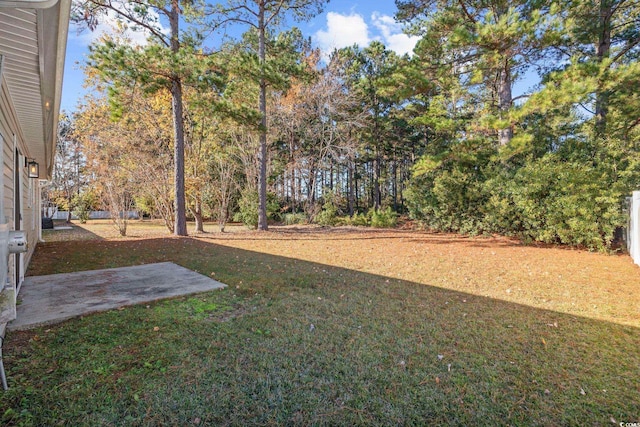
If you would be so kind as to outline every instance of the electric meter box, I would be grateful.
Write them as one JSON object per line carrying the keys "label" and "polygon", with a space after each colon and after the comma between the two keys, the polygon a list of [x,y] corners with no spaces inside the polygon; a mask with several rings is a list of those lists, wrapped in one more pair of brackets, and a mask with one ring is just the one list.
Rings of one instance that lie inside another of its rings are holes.
{"label": "electric meter box", "polygon": [[23,253],[27,252],[27,245],[26,232],[19,230],[15,231],[9,231],[9,235],[8,244],[9,253]]}

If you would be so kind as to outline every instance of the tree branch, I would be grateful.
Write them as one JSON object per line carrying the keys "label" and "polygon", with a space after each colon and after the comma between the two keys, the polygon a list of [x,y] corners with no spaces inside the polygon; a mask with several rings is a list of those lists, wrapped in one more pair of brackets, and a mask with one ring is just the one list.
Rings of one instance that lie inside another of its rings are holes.
{"label": "tree branch", "polygon": [[530,96],[533,94],[524,94],[517,96],[513,98],[512,99],[512,103],[513,103],[517,100],[524,98],[532,97]]}
{"label": "tree branch", "polygon": [[471,22],[475,24],[476,22],[475,18],[470,14],[463,0],[458,0],[458,2],[460,6],[464,13]]}
{"label": "tree branch", "polygon": [[218,28],[223,26],[230,22],[236,22],[245,24],[257,29],[257,26],[252,22],[248,20],[242,18],[236,17],[231,17],[223,20],[216,24],[217,29]]}
{"label": "tree branch", "polygon": [[611,11],[611,15],[615,14],[618,10],[619,9],[625,4],[627,0],[618,0],[620,1],[616,4],[612,6]]}
{"label": "tree branch", "polygon": [[612,26],[611,29],[612,31],[629,26],[636,26],[640,23],[640,19],[634,19],[636,20],[626,21],[621,23],[617,25]]}
{"label": "tree branch", "polygon": [[616,63],[619,59],[636,46],[640,44],[640,37],[635,38],[637,39],[631,41],[613,58],[611,64]]}
{"label": "tree branch", "polygon": [[593,115],[595,115],[595,111],[593,111],[586,107],[582,102],[578,102],[578,103],[584,110]]}
{"label": "tree branch", "polygon": [[[92,3],[99,7],[114,11],[118,15],[132,22],[137,25],[139,25],[147,30],[159,40],[163,44],[167,47],[171,46],[170,45],[169,41],[167,41],[164,35],[155,28],[149,24],[137,18],[133,15],[114,6],[111,1],[105,2],[104,3],[97,0],[88,0]],[[157,10],[162,10],[164,14],[164,10],[160,8]]]}
{"label": "tree branch", "polygon": [[277,5],[276,5],[275,9],[268,18],[266,18],[265,22],[265,26],[268,26],[279,14],[285,2],[285,0],[279,0]]}
{"label": "tree branch", "polygon": [[632,129],[639,125],[640,125],[640,117],[634,121],[625,131],[625,136],[628,137],[628,135]]}

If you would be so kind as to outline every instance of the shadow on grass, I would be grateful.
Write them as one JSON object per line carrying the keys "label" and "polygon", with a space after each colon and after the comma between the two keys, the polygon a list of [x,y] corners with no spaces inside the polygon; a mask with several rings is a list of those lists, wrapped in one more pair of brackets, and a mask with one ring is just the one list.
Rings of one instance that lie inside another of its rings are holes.
{"label": "shadow on grass", "polygon": [[[43,229],[42,234],[43,239],[47,242],[72,241],[83,240],[103,240],[103,238],[81,226],[79,226],[73,223],[68,223],[63,220],[54,220],[54,227],[62,227],[64,228],[52,229]],[[71,229],[66,229],[71,226]]]}
{"label": "shadow on grass", "polygon": [[640,329],[530,307],[406,281],[301,260],[227,247],[196,239],[167,238],[136,241],[57,242],[37,249],[32,269],[48,259],[46,274],[171,261],[230,285],[227,290],[89,316],[43,330],[10,334],[4,347],[11,390],[0,397],[5,424],[132,425],[524,425],[604,425],[613,422],[638,422],[639,412]]}
{"label": "shadow on grass", "polygon": [[256,239],[274,241],[315,241],[319,240],[344,241],[389,240],[401,240],[410,242],[449,245],[463,243],[476,247],[521,247],[525,245],[520,241],[503,237],[483,236],[468,236],[443,233],[436,233],[424,231],[387,229],[375,229],[367,227],[270,227],[270,233],[264,234],[255,232],[239,233],[206,233],[206,235],[196,235],[196,237],[207,237],[219,240],[225,240],[252,241]]}

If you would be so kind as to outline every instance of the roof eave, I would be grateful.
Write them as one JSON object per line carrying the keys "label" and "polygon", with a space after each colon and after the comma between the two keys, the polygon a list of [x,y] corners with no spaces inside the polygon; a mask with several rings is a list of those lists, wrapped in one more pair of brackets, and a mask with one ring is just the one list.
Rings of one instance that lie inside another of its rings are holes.
{"label": "roof eave", "polygon": [[[41,111],[41,124],[33,123],[34,126],[42,126],[43,137],[36,140],[25,140],[26,146],[25,155],[36,160],[40,164],[41,178],[50,179],[52,174],[57,138],[57,128],[60,105],[68,29],[71,0],[28,0],[14,1],[0,0],[0,8],[30,10],[34,11],[37,21],[37,33],[38,63],[40,86],[40,100],[38,104]],[[16,97],[13,102],[21,102]]]}
{"label": "roof eave", "polygon": [[[57,141],[58,118],[60,109],[68,29],[71,0],[58,0],[55,7],[40,10],[38,14],[39,22],[47,22],[47,25],[38,25],[43,30],[37,35],[41,38],[39,42],[41,63],[42,98],[43,120],[45,140],[45,149],[44,168],[47,180],[51,178],[55,156],[55,148]],[[53,22],[57,23],[54,28]]]}
{"label": "roof eave", "polygon": [[14,1],[0,0],[0,7],[20,8],[29,9],[47,9],[57,4],[59,0],[24,0]]}

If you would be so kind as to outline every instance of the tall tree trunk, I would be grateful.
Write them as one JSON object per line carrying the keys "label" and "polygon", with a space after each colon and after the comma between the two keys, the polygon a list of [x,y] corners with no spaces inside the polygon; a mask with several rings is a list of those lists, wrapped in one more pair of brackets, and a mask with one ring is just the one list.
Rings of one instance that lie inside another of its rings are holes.
{"label": "tall tree trunk", "polygon": [[296,213],[297,196],[296,187],[296,162],[294,148],[294,137],[291,135],[289,139],[289,154],[290,176],[290,193],[292,208],[292,213]]}
{"label": "tall tree trunk", "polygon": [[266,80],[264,76],[264,71],[266,57],[265,40],[265,1],[261,0],[259,6],[259,57],[261,73],[260,79],[259,109],[262,116],[261,121],[260,140],[259,159],[260,163],[258,181],[259,204],[258,211],[258,231],[264,231],[268,230],[266,204],[267,206],[267,115],[266,92]]}
{"label": "tall tree trunk", "polygon": [[66,223],[71,223],[72,217],[71,201],[70,197],[67,201],[68,203],[67,202],[68,209]]}
{"label": "tall tree trunk", "polygon": [[[511,68],[508,63],[509,59],[505,59],[505,63],[503,67],[499,72],[498,79],[498,108],[502,119],[506,118],[512,105],[512,83]],[[498,138],[500,147],[508,144],[513,137],[513,128],[510,124],[508,127],[498,130]]]}
{"label": "tall tree trunk", "polygon": [[297,181],[296,190],[296,200],[301,204],[299,205],[303,206],[302,199],[302,172],[299,168],[296,172],[296,183]]}
{"label": "tall tree trunk", "polygon": [[334,165],[330,158],[331,164],[330,162],[329,181],[329,187],[332,192],[334,189]]}
{"label": "tall tree trunk", "polygon": [[316,167],[313,162],[309,167],[309,177],[307,190],[308,198],[311,208],[315,204],[316,200],[316,189],[317,175],[317,171]]}
{"label": "tall tree trunk", "polygon": [[308,179],[306,184],[307,198],[305,205],[305,212],[308,218],[311,220],[315,210],[316,194],[316,185],[317,173],[315,165],[311,164],[308,169]]}
{"label": "tall tree trunk", "polygon": [[[367,207],[374,207],[374,195],[375,191],[374,176],[373,169],[375,168],[371,165],[375,162],[370,160],[366,164],[366,175],[369,183],[368,194]],[[367,190],[365,186],[365,191]],[[366,187],[366,182],[365,185]]]}
{"label": "tall tree trunk", "polygon": [[286,181],[287,183],[286,171],[285,171],[280,175],[279,182],[279,187],[281,200],[286,200],[287,198],[287,188]]}
{"label": "tall tree trunk", "polygon": [[381,206],[381,190],[380,186],[381,172],[381,156],[378,147],[376,147],[376,155],[374,160],[372,182],[373,180],[373,205],[375,210],[379,210]]}
{"label": "tall tree trunk", "polygon": [[184,165],[184,133],[183,112],[182,89],[180,82],[176,80],[172,85],[172,92],[173,115],[174,127],[174,163],[175,185],[175,217],[174,234],[178,236],[187,236],[185,196]]}
{"label": "tall tree trunk", "polygon": [[296,214],[297,208],[297,199],[296,178],[296,171],[295,167],[291,167],[290,186],[290,193],[292,208],[292,213]]}
{"label": "tall tree trunk", "polygon": [[393,180],[392,184],[394,211],[398,213],[398,170],[397,161],[395,158],[396,156],[394,152],[394,160],[392,164],[393,176]]}
{"label": "tall tree trunk", "polygon": [[203,222],[202,207],[201,202],[200,200],[196,200],[195,205],[194,207],[190,209],[192,214],[193,214],[195,221],[195,227],[194,232],[197,233],[204,233]]}
{"label": "tall tree trunk", "polygon": [[380,129],[380,124],[379,122],[381,113],[379,111],[377,105],[379,105],[377,96],[374,96],[373,104],[377,106],[374,109],[374,123],[373,140],[375,155],[373,163],[372,180],[372,205],[376,211],[380,209],[381,203],[380,176],[381,178],[381,159],[380,148],[379,146],[382,140]]}
{"label": "tall tree trunk", "polygon": [[355,163],[353,159],[354,158],[350,158],[348,162],[348,179],[347,177],[348,185],[348,206],[350,218],[354,216],[355,210],[355,175],[354,171]]}
{"label": "tall tree trunk", "polygon": [[411,169],[414,162],[409,160],[405,158],[402,164],[400,184],[400,200],[402,212],[406,212],[406,209],[404,195],[404,191],[406,187],[405,184],[410,180],[411,176]]}
{"label": "tall tree trunk", "polygon": [[[185,196],[184,167],[184,130],[183,107],[183,101],[181,81],[178,76],[173,76],[173,80],[171,89],[173,114],[174,136],[174,162],[175,184],[174,192],[175,200],[175,219],[174,234],[178,236],[187,236]],[[169,17],[171,32],[171,49],[173,53],[178,53],[180,48],[179,39],[179,5],[178,0],[172,0],[171,5],[171,12]]]}
{"label": "tall tree trunk", "polygon": [[[601,0],[599,6],[599,15],[598,38],[596,46],[596,56],[598,63],[602,63],[603,60],[609,57],[611,45],[611,20],[613,11],[612,0]],[[596,95],[595,111],[596,127],[597,134],[601,135],[605,132],[606,126],[606,119],[608,108],[608,93],[603,87],[606,83],[605,79],[607,78],[605,73],[599,83]]]}
{"label": "tall tree trunk", "polygon": [[354,190],[355,206],[355,210],[358,211],[359,209],[360,204],[359,189],[358,177],[357,164],[354,159],[353,166],[353,182]]}

